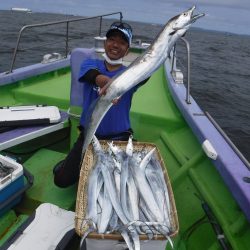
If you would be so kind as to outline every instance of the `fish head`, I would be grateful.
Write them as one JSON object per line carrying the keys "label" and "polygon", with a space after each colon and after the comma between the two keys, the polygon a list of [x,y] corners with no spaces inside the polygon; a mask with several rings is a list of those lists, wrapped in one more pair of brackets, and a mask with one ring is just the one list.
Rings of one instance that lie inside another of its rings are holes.
{"label": "fish head", "polygon": [[133,154],[133,142],[132,141],[133,137],[131,134],[128,140],[128,142],[126,148],[126,153],[128,156],[132,156]]}
{"label": "fish head", "polygon": [[93,149],[95,153],[103,151],[102,150],[102,148],[100,143],[95,135],[94,135],[92,139],[92,143]]}
{"label": "fish head", "polygon": [[171,35],[172,35],[176,34],[180,36],[184,35],[186,31],[187,31],[191,24],[195,22],[195,21],[206,14],[203,13],[194,15],[195,6],[193,6],[193,7],[176,16],[169,20],[169,23],[172,30]]}

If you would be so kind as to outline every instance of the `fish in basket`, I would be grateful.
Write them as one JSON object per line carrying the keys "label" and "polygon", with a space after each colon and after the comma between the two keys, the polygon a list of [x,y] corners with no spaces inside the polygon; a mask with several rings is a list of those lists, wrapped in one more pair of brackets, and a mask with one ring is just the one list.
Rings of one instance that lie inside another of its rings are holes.
{"label": "fish in basket", "polygon": [[137,142],[133,142],[131,136],[127,142],[121,141],[112,142],[104,141],[99,142],[95,136],[86,152],[82,163],[78,188],[76,208],[76,218],[75,223],[76,231],[83,241],[86,237],[96,239],[103,239],[124,240],[129,249],[140,249],[140,241],[145,240],[166,240],[171,243],[170,237],[175,236],[178,232],[178,219],[172,190],[164,163],[158,149],[154,144]]}

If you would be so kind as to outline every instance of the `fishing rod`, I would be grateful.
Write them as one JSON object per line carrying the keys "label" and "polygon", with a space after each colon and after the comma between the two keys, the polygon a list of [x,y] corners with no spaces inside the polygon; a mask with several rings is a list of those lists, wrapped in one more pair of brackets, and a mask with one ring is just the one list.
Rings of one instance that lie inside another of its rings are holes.
{"label": "fishing rod", "polygon": [[194,193],[201,202],[202,209],[203,209],[208,219],[208,220],[212,227],[217,237],[217,239],[219,243],[223,250],[228,250],[232,249],[231,246],[229,246],[227,242],[223,231],[221,227],[217,221],[216,218],[207,202],[201,198],[198,194]]}

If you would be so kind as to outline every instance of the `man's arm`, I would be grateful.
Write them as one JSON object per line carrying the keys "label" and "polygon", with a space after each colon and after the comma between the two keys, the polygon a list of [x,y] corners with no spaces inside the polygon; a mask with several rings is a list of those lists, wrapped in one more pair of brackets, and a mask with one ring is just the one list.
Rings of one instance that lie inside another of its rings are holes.
{"label": "man's arm", "polygon": [[97,84],[97,86],[101,87],[105,86],[110,79],[108,76],[103,75],[96,69],[90,69],[80,78],[79,79],[80,82],[86,82],[94,84]]}
{"label": "man's arm", "polygon": [[97,76],[101,74],[97,69],[91,69],[89,70],[83,75],[79,78],[79,81],[82,82],[95,83],[95,80]]}

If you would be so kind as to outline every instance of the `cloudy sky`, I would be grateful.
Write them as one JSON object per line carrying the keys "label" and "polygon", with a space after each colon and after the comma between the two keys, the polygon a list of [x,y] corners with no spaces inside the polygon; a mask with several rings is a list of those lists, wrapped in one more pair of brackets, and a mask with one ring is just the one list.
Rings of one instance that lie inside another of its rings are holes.
{"label": "cloudy sky", "polygon": [[195,1],[185,0],[52,0],[9,0],[0,2],[0,9],[5,10],[14,7],[30,8],[34,12],[46,12],[68,14],[87,16],[97,15],[117,11],[123,11],[124,19],[129,20],[154,23],[164,24],[167,20],[173,16],[194,5],[197,7],[197,12],[202,12],[207,15],[192,26],[200,28],[250,35],[250,29],[248,24],[250,23],[250,0],[199,0]]}

